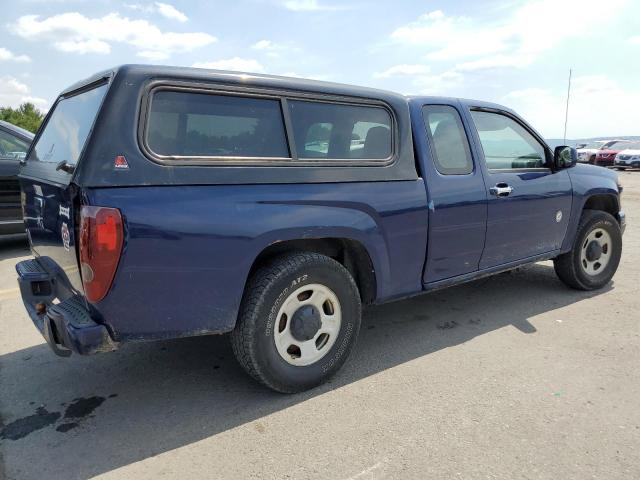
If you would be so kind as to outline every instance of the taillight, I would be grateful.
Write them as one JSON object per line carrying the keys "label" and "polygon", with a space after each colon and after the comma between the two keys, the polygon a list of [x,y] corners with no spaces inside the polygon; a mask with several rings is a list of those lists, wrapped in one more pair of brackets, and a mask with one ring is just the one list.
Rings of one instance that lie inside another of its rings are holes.
{"label": "taillight", "polygon": [[92,206],[82,206],[81,210],[80,231],[80,260],[81,274],[86,296],[90,302],[96,302],[102,300],[110,289],[120,258],[123,242],[123,226],[121,214],[118,209]]}

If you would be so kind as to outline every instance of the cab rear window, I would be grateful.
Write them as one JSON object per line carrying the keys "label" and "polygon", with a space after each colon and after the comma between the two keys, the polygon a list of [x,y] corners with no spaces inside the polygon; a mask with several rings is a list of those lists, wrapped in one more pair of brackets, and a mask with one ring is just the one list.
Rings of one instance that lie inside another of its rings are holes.
{"label": "cab rear window", "polygon": [[65,161],[69,164],[76,164],[82,152],[88,135],[93,125],[96,116],[108,87],[107,83],[68,97],[63,97],[54,105],[54,109],[27,160],[32,161],[57,163]]}
{"label": "cab rear window", "polygon": [[298,156],[302,159],[355,160],[386,160],[392,155],[392,140],[391,117],[387,110],[381,107],[341,104],[322,102],[291,100],[289,105]]}

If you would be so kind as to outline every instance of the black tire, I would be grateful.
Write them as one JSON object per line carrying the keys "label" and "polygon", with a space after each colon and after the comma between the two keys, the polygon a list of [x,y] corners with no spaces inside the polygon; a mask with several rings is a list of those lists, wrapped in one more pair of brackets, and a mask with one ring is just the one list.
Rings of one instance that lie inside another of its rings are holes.
{"label": "black tire", "polygon": [[[282,393],[293,393],[307,390],[323,383],[341,368],[356,343],[361,321],[361,303],[358,289],[350,273],[341,264],[321,254],[301,252],[288,254],[278,257],[258,270],[248,282],[243,299],[237,324],[231,335],[232,346],[236,358],[249,375],[269,388]],[[292,365],[283,359],[276,347],[273,331],[279,323],[277,318],[280,308],[291,293],[308,284],[318,284],[328,287],[338,298],[342,315],[341,325],[336,339],[326,354],[316,362],[306,366]]]}
{"label": "black tire", "polygon": [[622,171],[626,170],[626,167],[616,167],[617,170]]}
{"label": "black tire", "polygon": [[[613,216],[607,212],[596,210],[584,210],[578,227],[572,250],[554,259],[554,266],[557,276],[567,285],[572,288],[582,290],[594,290],[604,287],[613,277],[617,269],[621,258],[622,248],[622,235],[619,224]],[[611,236],[612,250],[611,258],[600,274],[591,275],[586,272],[581,262],[580,256],[582,248],[590,232],[598,228],[605,230]]]}

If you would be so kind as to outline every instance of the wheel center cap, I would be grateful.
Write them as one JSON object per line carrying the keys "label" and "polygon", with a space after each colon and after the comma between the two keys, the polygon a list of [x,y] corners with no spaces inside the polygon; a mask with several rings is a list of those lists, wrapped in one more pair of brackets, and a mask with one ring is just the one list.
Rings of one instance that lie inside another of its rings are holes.
{"label": "wheel center cap", "polygon": [[594,240],[588,244],[586,251],[586,256],[587,260],[591,262],[598,260],[601,256],[603,252],[602,246],[596,241]]}
{"label": "wheel center cap", "polygon": [[294,314],[291,321],[291,333],[294,338],[299,341],[307,341],[314,338],[322,324],[320,314],[317,307],[310,305],[304,305],[297,310]]}

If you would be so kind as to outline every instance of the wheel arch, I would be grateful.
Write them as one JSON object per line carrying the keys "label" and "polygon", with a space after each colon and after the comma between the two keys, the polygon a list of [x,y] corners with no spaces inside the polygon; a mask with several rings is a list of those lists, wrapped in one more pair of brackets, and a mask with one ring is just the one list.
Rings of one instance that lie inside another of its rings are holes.
{"label": "wheel arch", "polygon": [[341,263],[351,274],[358,287],[363,304],[372,304],[377,298],[377,285],[376,272],[372,258],[366,247],[360,241],[349,238],[339,237],[325,237],[323,238],[306,238],[292,239],[274,242],[263,249],[255,258],[250,268],[247,280],[262,266],[271,262],[282,254],[294,252],[310,252],[325,255]]}
{"label": "wheel arch", "polygon": [[580,220],[585,210],[596,210],[606,212],[610,214],[620,223],[621,219],[619,214],[621,210],[618,193],[610,189],[600,189],[587,193],[582,198],[582,202],[576,202],[574,205],[571,222],[569,226],[561,249],[561,253],[565,253],[572,249]]}
{"label": "wheel arch", "polygon": [[600,210],[609,213],[616,218],[620,210],[620,206],[618,196],[612,193],[596,193],[587,197],[583,205],[581,212],[585,210]]}

